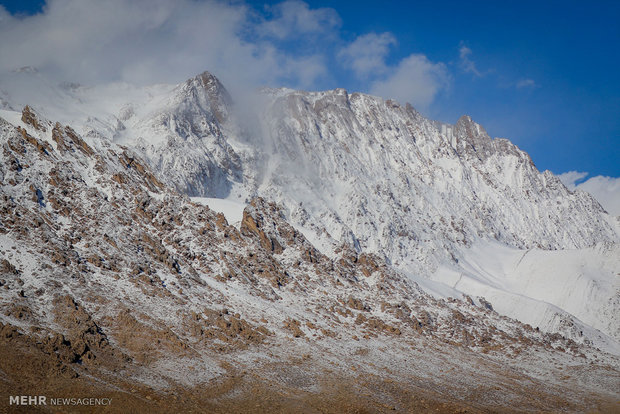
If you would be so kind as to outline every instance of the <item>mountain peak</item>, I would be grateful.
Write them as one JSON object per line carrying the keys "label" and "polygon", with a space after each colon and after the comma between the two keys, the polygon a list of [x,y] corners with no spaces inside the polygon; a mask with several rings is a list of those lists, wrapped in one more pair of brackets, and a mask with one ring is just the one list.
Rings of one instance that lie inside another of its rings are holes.
{"label": "mountain peak", "polygon": [[[205,72],[187,80],[182,86],[182,101],[186,102],[186,106],[191,106],[196,105],[205,109],[212,113],[218,123],[224,123],[228,118],[229,114],[229,110],[233,103],[231,96],[218,78],[206,70]],[[189,98],[189,102],[185,101]]]}
{"label": "mountain peak", "polygon": [[473,121],[473,119],[468,115],[463,115],[458,120],[455,126],[455,136],[462,141],[466,142],[464,149],[463,154],[476,157],[481,160],[483,160],[493,152],[492,139],[481,125]]}
{"label": "mountain peak", "polygon": [[216,76],[205,70],[204,72],[190,79],[189,81],[195,80],[201,83],[204,88],[208,90],[218,90],[216,89],[222,90],[226,90],[222,84]]}

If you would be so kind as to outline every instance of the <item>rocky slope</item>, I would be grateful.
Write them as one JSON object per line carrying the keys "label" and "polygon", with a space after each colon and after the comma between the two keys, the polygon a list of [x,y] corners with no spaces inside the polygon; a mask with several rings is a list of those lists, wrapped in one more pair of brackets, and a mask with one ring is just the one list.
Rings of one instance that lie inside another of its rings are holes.
{"label": "rocky slope", "polygon": [[299,409],[309,412],[375,412],[425,410],[480,412],[518,407],[529,411],[609,409],[616,399],[620,375],[617,357],[506,318],[472,300],[437,300],[376,255],[357,252],[345,243],[326,257],[285,220],[285,214],[277,205],[256,197],[246,208],[238,230],[223,217],[161,183],[136,153],[108,141],[85,138],[68,126],[48,121],[27,107],[18,119],[0,120],[0,183],[2,202],[0,220],[0,338],[2,397],[33,392],[66,396],[76,392],[116,399],[110,408],[116,412],[134,409],[166,412],[173,408],[194,411],[288,412]]}

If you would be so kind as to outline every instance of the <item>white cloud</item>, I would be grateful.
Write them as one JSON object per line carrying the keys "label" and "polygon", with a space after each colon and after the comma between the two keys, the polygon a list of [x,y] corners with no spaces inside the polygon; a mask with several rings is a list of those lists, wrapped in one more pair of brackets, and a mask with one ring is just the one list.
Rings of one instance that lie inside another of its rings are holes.
{"label": "white cloud", "polygon": [[389,48],[396,43],[395,37],[390,33],[383,33],[379,34],[373,33],[369,33],[358,37],[351,43],[339,52],[338,56],[342,61],[345,66],[351,68],[358,77],[365,78],[371,75],[383,75],[388,69],[386,65],[385,60],[389,52]]}
{"label": "white cloud", "polygon": [[393,98],[425,108],[450,81],[446,65],[432,62],[423,54],[412,54],[392,66],[385,61],[396,40],[391,33],[362,33],[355,41],[343,48],[340,28],[341,20],[336,11],[330,8],[312,8],[301,0],[291,0],[265,8],[261,13],[242,2],[219,0],[48,0],[41,14],[17,17],[0,8],[0,76],[21,67],[36,67],[40,74],[53,82],[73,82],[90,85],[121,81],[142,85],[156,83],[176,83],[207,70],[218,76],[232,93],[260,85],[311,89],[326,87],[333,72],[329,69],[339,59],[344,68],[367,85],[370,92],[388,98]]}
{"label": "white cloud", "polygon": [[12,16],[0,10],[0,74],[25,66],[34,67],[53,80],[95,84],[121,80],[141,84],[160,82],[180,82],[205,70],[211,71],[226,83],[251,85],[287,83],[291,87],[310,87],[320,75],[326,73],[325,58],[318,53],[304,55],[277,47],[264,35],[285,36],[294,29],[299,33],[332,34],[339,21],[338,15],[331,9],[311,9],[301,1],[290,1],[274,6],[273,19],[267,20],[243,4],[235,2],[180,0],[49,0],[41,14],[23,17]]}
{"label": "white cloud", "polygon": [[263,35],[270,35],[282,39],[293,36],[313,34],[321,34],[336,28],[340,26],[341,20],[338,14],[334,9],[326,8],[310,9],[307,3],[297,0],[291,0],[266,8],[272,13],[273,17],[270,21],[265,21],[260,25],[259,30]]}
{"label": "white cloud", "polygon": [[466,72],[471,73],[478,77],[482,77],[483,75],[477,68],[475,63],[470,57],[473,53],[471,49],[463,44],[461,41],[461,45],[459,49],[460,67]]}
{"label": "white cloud", "polygon": [[337,55],[342,65],[353,71],[356,77],[369,86],[368,92],[388,99],[394,99],[402,103],[408,102],[420,110],[426,110],[441,90],[448,87],[451,79],[445,64],[432,62],[424,54],[412,54],[392,65],[386,62],[391,47],[397,43],[396,38],[389,32],[379,34],[370,33],[359,36],[352,42],[340,50]]}
{"label": "white cloud", "polygon": [[607,212],[614,216],[620,215],[620,177],[594,176],[583,182],[577,183],[583,179],[589,174],[584,172],[571,171],[559,175],[560,180],[571,190],[582,190],[591,194],[603,207]]}
{"label": "white cloud", "polygon": [[580,184],[575,188],[588,192],[594,196],[605,209],[607,211],[613,216],[620,215],[620,177],[595,176]]}
{"label": "white cloud", "polygon": [[395,99],[402,103],[408,102],[420,109],[426,109],[441,90],[447,88],[450,82],[450,76],[444,63],[432,63],[425,55],[417,54],[413,54],[401,61],[398,66],[392,69],[390,74],[386,79],[373,82],[370,92],[374,94],[389,98]]}
{"label": "white cloud", "polygon": [[536,82],[532,79],[528,79],[530,78],[526,79],[523,79],[517,82],[516,87],[517,89],[528,88],[535,88],[538,86]]}
{"label": "white cloud", "polygon": [[557,175],[557,176],[564,185],[569,189],[574,190],[578,182],[582,181],[588,174],[587,172],[570,171]]}

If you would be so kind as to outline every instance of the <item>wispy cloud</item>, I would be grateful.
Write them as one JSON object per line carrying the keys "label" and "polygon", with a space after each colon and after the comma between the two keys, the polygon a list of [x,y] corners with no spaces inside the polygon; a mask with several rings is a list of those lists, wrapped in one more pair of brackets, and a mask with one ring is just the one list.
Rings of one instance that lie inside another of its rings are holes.
{"label": "wispy cloud", "polygon": [[527,78],[529,79],[523,79],[519,80],[516,84],[516,88],[518,89],[529,88],[534,88],[538,87],[537,83],[532,79]]}
{"label": "wispy cloud", "polygon": [[430,105],[440,91],[445,89],[449,86],[451,78],[445,64],[431,62],[425,55],[417,54],[413,54],[404,59],[394,68],[392,68],[388,77],[384,79],[373,82],[371,86],[370,92],[384,97],[396,99],[402,103],[409,102],[418,108],[425,109]]}
{"label": "wispy cloud", "polygon": [[396,44],[396,38],[390,33],[383,33],[379,34],[373,33],[369,33],[358,37],[351,43],[338,52],[338,57],[346,67],[350,67],[359,78],[366,78],[372,75],[383,75],[388,69],[385,60],[389,52],[390,47]]}
{"label": "wispy cloud", "polygon": [[271,19],[263,21],[258,28],[258,32],[264,35],[270,35],[281,39],[316,34],[323,34],[337,28],[341,25],[341,20],[339,15],[334,9],[326,8],[311,9],[307,3],[299,0],[290,0],[266,8],[271,12]]}
{"label": "wispy cloud", "polygon": [[620,177],[616,177],[598,176],[592,177],[585,181],[581,182],[589,173],[584,172],[570,171],[557,176],[570,190],[581,190],[590,193],[603,207],[609,213],[615,216],[620,214]]}
{"label": "wispy cloud", "polygon": [[477,77],[481,77],[485,75],[479,71],[475,63],[471,57],[473,53],[471,49],[461,42],[459,50],[459,63],[461,68],[467,73],[471,73]]}
{"label": "wispy cloud", "polygon": [[[472,49],[465,45],[465,43],[461,40],[459,48],[459,56],[458,65],[464,73],[469,73],[476,77],[477,79],[496,72],[492,69],[481,71],[473,58],[473,53]],[[516,87],[516,89],[534,89],[540,86],[536,81],[530,78],[523,78],[516,81],[512,80],[507,83],[503,80],[501,88],[511,88]]]}

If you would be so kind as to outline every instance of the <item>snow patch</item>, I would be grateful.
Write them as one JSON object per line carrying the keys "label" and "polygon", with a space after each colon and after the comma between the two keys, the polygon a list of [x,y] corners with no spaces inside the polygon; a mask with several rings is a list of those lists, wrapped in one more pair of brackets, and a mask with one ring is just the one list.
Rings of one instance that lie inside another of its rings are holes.
{"label": "snow patch", "polygon": [[243,212],[247,204],[243,203],[224,199],[201,197],[190,197],[191,201],[195,203],[208,206],[212,210],[224,214],[225,217],[228,223],[238,229],[240,229],[241,222],[243,217]]}
{"label": "snow patch", "polygon": [[616,354],[620,351],[620,331],[616,309],[620,304],[620,280],[616,274],[620,266],[620,247],[610,243],[603,243],[590,248],[553,251],[535,249],[523,250],[509,247],[496,242],[477,241],[470,249],[464,249],[457,265],[442,264],[431,276],[431,280],[444,284],[467,295],[485,297],[497,312],[549,332],[561,331],[577,340],[586,333],[600,347]]}

